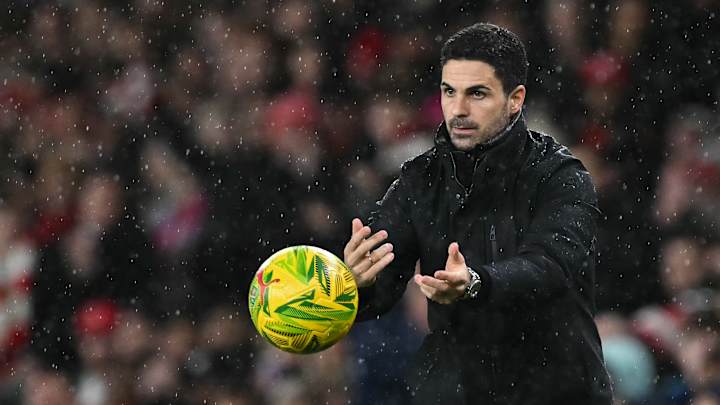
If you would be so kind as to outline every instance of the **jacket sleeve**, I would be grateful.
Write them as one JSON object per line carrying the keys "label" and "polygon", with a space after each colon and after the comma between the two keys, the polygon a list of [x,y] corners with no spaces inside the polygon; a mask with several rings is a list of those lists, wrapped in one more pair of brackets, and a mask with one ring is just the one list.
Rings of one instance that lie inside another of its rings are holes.
{"label": "jacket sleeve", "polygon": [[490,265],[482,266],[483,277],[489,278],[488,305],[512,305],[524,302],[546,301],[575,289],[579,295],[592,298],[594,278],[594,247],[596,231],[596,217],[598,213],[596,193],[589,174],[578,160],[568,160],[553,172],[545,181],[541,181],[529,224],[518,242],[518,252],[516,256]]}
{"label": "jacket sleeve", "polygon": [[377,202],[377,208],[371,213],[369,224],[373,233],[385,229],[388,233],[387,242],[393,243],[394,261],[379,273],[375,283],[368,287],[359,289],[359,308],[356,320],[362,321],[379,317],[391,309],[402,296],[406,288],[408,281],[412,279],[416,262],[418,257],[417,239],[411,218],[412,195],[408,185],[404,169],[401,176],[393,182],[382,199]]}

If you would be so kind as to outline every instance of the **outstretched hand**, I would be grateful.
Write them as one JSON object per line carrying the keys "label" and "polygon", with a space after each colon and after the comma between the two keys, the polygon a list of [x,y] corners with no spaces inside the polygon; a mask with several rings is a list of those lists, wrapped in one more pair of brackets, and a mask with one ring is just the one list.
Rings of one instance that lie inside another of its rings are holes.
{"label": "outstretched hand", "polygon": [[378,273],[391,263],[394,258],[392,243],[385,243],[377,248],[377,245],[387,239],[388,235],[387,231],[381,230],[371,235],[371,230],[368,226],[364,226],[360,219],[356,218],[352,220],[352,235],[344,250],[344,262],[351,270],[358,287],[365,287],[373,284]]}
{"label": "outstretched hand", "polygon": [[459,246],[457,242],[452,242],[448,248],[448,257],[446,261],[445,269],[436,271],[434,277],[425,275],[416,274],[414,280],[418,285],[423,294],[428,298],[436,302],[443,304],[448,304],[454,302],[465,294],[465,290],[470,281],[470,277],[464,257],[460,251]]}

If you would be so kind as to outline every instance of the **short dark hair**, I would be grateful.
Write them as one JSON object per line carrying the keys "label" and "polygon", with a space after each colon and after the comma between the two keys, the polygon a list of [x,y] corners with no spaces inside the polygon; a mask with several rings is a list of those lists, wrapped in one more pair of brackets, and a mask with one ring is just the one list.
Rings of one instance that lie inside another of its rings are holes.
{"label": "short dark hair", "polygon": [[506,94],[519,85],[525,85],[527,78],[528,64],[526,51],[523,44],[516,34],[506,29],[490,23],[477,23],[460,30],[451,36],[442,46],[440,61],[442,67],[450,60],[473,60],[485,62],[494,68]]}

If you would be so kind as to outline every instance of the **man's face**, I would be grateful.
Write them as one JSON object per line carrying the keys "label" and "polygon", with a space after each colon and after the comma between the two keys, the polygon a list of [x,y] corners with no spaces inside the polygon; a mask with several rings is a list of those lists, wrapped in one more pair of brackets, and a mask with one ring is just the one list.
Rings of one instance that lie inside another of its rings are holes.
{"label": "man's face", "polygon": [[441,95],[441,101],[444,118],[453,145],[460,150],[468,150],[492,138],[507,126],[511,116],[520,111],[524,101],[525,89],[521,84],[506,96],[503,87],[492,66],[482,61],[451,59],[442,67]]}

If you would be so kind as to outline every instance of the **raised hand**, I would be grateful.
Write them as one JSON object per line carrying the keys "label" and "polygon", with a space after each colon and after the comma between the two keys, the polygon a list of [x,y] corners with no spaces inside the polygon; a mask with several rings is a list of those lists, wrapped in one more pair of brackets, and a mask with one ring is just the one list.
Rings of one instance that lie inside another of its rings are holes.
{"label": "raised hand", "polygon": [[436,271],[433,277],[424,275],[416,274],[414,280],[418,285],[423,294],[428,298],[436,302],[443,304],[448,304],[453,302],[464,295],[466,288],[470,281],[470,277],[464,257],[460,251],[459,246],[457,242],[452,242],[448,248],[448,257],[446,261],[445,269]]}
{"label": "raised hand", "polygon": [[381,230],[371,235],[371,230],[368,226],[364,226],[360,219],[356,218],[352,222],[352,235],[344,250],[344,261],[351,270],[354,276],[358,287],[365,287],[373,284],[378,273],[394,260],[393,246],[389,243],[385,243],[378,247],[375,247],[389,237],[386,230]]}

